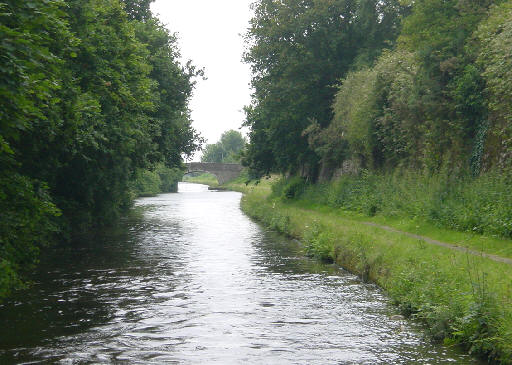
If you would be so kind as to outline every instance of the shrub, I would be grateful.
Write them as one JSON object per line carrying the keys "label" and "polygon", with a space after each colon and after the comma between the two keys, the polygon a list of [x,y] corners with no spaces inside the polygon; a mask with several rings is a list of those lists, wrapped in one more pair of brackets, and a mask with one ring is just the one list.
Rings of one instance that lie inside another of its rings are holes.
{"label": "shrub", "polygon": [[316,222],[313,222],[311,226],[306,228],[303,235],[304,239],[306,253],[310,256],[315,257],[325,262],[333,262],[334,252],[333,237],[322,226]]}
{"label": "shrub", "polygon": [[0,299],[9,294],[11,290],[21,287],[24,283],[21,277],[22,273],[33,268],[38,261],[40,249],[55,239],[54,235],[60,230],[55,218],[61,214],[49,197],[47,187],[39,182],[11,172],[10,176],[0,176]]}
{"label": "shrub", "polygon": [[287,178],[283,178],[278,181],[272,185],[272,198],[293,199],[297,198],[302,195],[305,191],[308,185],[305,179],[301,177],[295,177]]}
{"label": "shrub", "polygon": [[138,174],[134,182],[133,183],[132,188],[136,195],[141,197],[146,196],[154,196],[161,192],[160,187],[162,182],[158,173],[154,171],[142,170]]}

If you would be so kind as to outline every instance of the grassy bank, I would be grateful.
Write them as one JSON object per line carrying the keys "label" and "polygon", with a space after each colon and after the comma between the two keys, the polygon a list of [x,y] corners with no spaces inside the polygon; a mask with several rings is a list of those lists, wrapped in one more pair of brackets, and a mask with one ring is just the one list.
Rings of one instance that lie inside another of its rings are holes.
{"label": "grassy bank", "polygon": [[[512,363],[512,265],[493,261],[484,257],[430,244],[422,240],[397,232],[390,232],[374,226],[369,226],[365,222],[383,223],[407,231],[426,235],[455,245],[472,247],[482,251],[496,253],[510,257],[512,241],[494,237],[487,237],[471,232],[453,232],[420,216],[408,217],[402,214],[377,214],[377,210],[366,214],[356,209],[351,211],[325,203],[325,194],[336,195],[325,186],[307,187],[277,181],[271,182],[263,180],[259,185],[251,184],[247,186],[240,181],[229,184],[230,189],[243,191],[242,208],[251,216],[270,227],[304,242],[307,253],[320,259],[335,262],[366,280],[372,281],[384,288],[403,313],[423,320],[431,337],[450,345],[459,344],[472,354],[503,363]],[[323,189],[323,195],[316,189]]]}
{"label": "grassy bank", "polygon": [[211,187],[215,187],[219,186],[217,178],[213,175],[209,173],[202,173],[196,176],[189,175],[185,175],[182,180],[182,181],[187,182],[201,184],[207,185]]}
{"label": "grassy bank", "polygon": [[389,218],[400,218],[415,219],[452,230],[469,232],[512,239],[512,171],[495,171],[484,174],[476,178],[459,172],[445,172],[433,175],[414,171],[399,171],[383,174],[364,171],[359,176],[345,175],[335,181],[323,184],[308,185],[299,179],[284,180],[274,187],[279,195],[283,193],[294,199],[328,206],[369,216],[381,216]]}

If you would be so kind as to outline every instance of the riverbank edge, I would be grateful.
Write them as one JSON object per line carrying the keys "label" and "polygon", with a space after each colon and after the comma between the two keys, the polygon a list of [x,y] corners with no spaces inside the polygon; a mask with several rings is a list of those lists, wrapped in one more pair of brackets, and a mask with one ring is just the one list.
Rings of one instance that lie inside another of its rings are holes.
{"label": "riverbank edge", "polygon": [[424,241],[395,232],[390,232],[347,217],[346,212],[341,216],[321,207],[305,209],[292,202],[269,198],[271,190],[269,182],[246,185],[235,182],[224,186],[243,193],[241,208],[249,216],[266,226],[304,243],[306,253],[323,260],[334,262],[365,280],[372,282],[382,287],[403,314],[417,318],[425,324],[428,335],[433,339],[451,346],[455,345],[463,347],[468,353],[495,363],[512,364],[512,290],[510,280],[512,276],[512,265],[494,262],[486,258],[429,244]]}

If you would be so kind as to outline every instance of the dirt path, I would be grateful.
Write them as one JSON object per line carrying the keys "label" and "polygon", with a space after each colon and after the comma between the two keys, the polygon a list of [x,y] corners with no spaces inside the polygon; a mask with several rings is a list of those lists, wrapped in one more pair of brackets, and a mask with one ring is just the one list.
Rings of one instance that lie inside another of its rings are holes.
{"label": "dirt path", "polygon": [[512,259],[499,256],[478,251],[464,247],[451,244],[432,239],[428,237],[414,234],[396,229],[388,226],[382,225],[377,224],[372,222],[360,222],[366,225],[376,227],[390,232],[403,234],[403,235],[427,242],[427,243],[436,245],[468,253],[477,256],[488,258],[495,261],[512,265]]}

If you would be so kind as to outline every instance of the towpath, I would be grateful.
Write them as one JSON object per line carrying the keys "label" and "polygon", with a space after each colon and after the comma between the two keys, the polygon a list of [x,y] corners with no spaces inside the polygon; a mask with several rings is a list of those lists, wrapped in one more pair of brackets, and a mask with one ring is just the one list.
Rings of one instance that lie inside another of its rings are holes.
{"label": "towpath", "polygon": [[366,225],[376,227],[390,232],[402,234],[406,236],[421,240],[427,243],[448,248],[468,253],[477,256],[485,257],[494,261],[508,264],[512,266],[512,259],[471,249],[464,247],[456,245],[443,242],[424,236],[419,235],[404,231],[402,231],[392,227],[371,222],[360,222]]}

